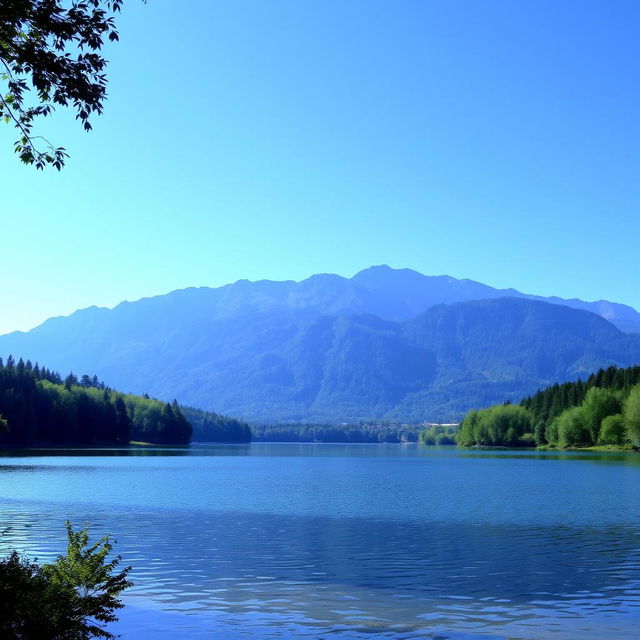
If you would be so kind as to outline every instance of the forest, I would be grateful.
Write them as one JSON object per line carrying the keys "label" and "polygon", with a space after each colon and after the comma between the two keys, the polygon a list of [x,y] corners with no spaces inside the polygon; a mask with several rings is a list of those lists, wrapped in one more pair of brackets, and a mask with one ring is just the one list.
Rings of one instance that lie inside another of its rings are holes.
{"label": "forest", "polygon": [[186,444],[190,440],[192,428],[175,401],[168,403],[146,397],[125,394],[112,390],[94,376],[83,375],[79,378],[71,372],[64,380],[57,372],[21,359],[17,362],[10,355],[5,364],[0,358],[0,414],[3,419],[0,444],[19,445],[49,444],[54,445],[80,445],[127,444],[131,441],[142,441],[161,444]]}
{"label": "forest", "polygon": [[191,407],[180,406],[180,410],[192,426],[193,430],[192,436],[192,440],[196,442],[241,443],[246,443],[251,441],[252,437],[252,431],[248,424],[242,421],[212,412],[210,412]]}
{"label": "forest", "polygon": [[121,445],[139,441],[155,444],[188,444],[192,438],[200,441],[217,442],[250,442],[251,430],[246,423],[219,414],[188,407],[179,406],[175,400],[170,403],[151,398],[146,393],[142,396],[122,393],[109,388],[95,376],[70,374],[64,379],[56,372],[21,359],[16,362],[11,355],[4,364],[0,357],[0,445],[69,444],[86,446],[106,444]]}
{"label": "forest", "polygon": [[593,446],[640,447],[640,366],[621,368],[612,366],[591,375],[586,381],[579,380],[562,384],[555,384],[522,400],[519,405],[505,404],[468,412],[462,422],[458,436],[458,443],[463,446],[483,445],[488,446],[588,447]]}

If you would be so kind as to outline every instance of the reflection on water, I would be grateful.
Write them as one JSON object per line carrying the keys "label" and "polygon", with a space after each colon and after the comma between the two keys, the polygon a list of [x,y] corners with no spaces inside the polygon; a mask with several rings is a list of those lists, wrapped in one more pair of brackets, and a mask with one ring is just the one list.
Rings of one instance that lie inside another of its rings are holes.
{"label": "reflection on water", "polygon": [[64,549],[64,519],[89,523],[92,533],[115,533],[119,551],[134,568],[134,582],[118,630],[127,638],[371,638],[576,638],[633,638],[640,611],[640,510],[638,457],[632,454],[462,451],[386,445],[259,445],[236,447],[195,447],[161,457],[145,455],[150,449],[75,456],[70,450],[57,457],[48,452],[4,458],[0,470],[1,543],[47,560]]}

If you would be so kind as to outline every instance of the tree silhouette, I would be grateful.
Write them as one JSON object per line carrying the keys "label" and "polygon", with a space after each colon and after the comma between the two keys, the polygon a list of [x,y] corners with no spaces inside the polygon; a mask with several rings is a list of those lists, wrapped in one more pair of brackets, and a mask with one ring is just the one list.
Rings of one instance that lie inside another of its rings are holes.
{"label": "tree silhouette", "polygon": [[34,120],[50,116],[56,106],[73,108],[84,129],[91,130],[90,116],[101,113],[106,96],[107,78],[105,73],[107,62],[100,52],[105,42],[118,40],[114,17],[121,9],[124,0],[75,0],[69,4],[58,0],[0,0],[0,117],[17,129],[19,137],[15,143],[15,151],[23,162],[41,169],[50,164],[60,171],[68,155],[63,147],[57,147],[47,139],[33,133]]}

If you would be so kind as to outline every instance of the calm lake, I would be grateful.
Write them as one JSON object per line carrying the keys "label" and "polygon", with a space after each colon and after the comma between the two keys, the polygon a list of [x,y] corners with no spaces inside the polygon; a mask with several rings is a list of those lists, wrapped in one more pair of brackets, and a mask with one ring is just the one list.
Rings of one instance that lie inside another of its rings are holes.
{"label": "calm lake", "polygon": [[319,639],[430,638],[459,640],[472,638],[583,639],[637,638],[640,621],[640,455],[631,453],[474,451],[407,445],[254,444],[233,446],[197,445],[179,449],[123,449],[4,452],[0,456],[0,548],[16,548],[45,561],[65,551],[65,519],[79,526],[87,521],[92,537],[112,532],[126,564],[132,564],[135,587],[127,592],[120,622],[112,628],[127,640],[146,638],[232,639],[309,638]]}

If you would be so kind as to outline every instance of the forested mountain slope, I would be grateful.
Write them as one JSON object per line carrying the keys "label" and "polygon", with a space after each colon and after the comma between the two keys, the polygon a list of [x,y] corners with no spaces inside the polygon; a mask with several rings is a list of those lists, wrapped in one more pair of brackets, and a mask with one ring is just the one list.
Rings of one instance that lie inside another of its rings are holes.
{"label": "forested mountain slope", "polygon": [[[179,403],[255,421],[312,421],[323,422],[383,419],[447,421],[460,418],[468,408],[522,397],[547,384],[569,380],[609,365],[627,366],[640,362],[640,336],[624,333],[598,315],[560,305],[514,297],[434,305],[409,320],[393,321],[371,313],[343,313],[339,310],[366,308],[373,304],[357,288],[346,290],[338,276],[320,277],[300,283],[240,283],[214,290],[184,290],[119,306],[112,310],[94,308],[51,320],[30,332],[0,336],[0,352],[52,363],[57,369],[94,371],[111,386],[164,399],[178,398]],[[377,278],[379,289],[390,289],[398,272],[384,268],[364,271],[347,283]],[[388,310],[387,315],[406,316],[414,302],[407,287],[395,293],[406,307]],[[478,295],[474,282],[456,281],[468,295]],[[425,278],[414,272],[401,273],[408,283]],[[331,295],[325,295],[327,286],[335,287]]]}

